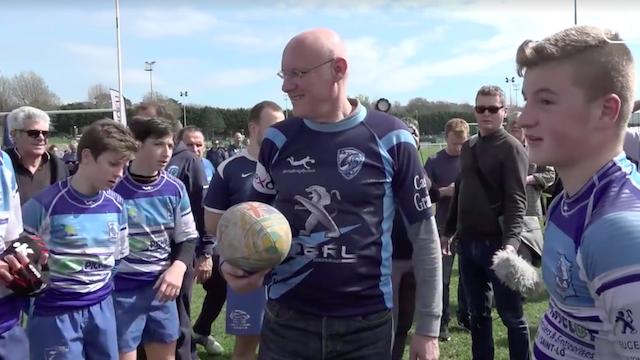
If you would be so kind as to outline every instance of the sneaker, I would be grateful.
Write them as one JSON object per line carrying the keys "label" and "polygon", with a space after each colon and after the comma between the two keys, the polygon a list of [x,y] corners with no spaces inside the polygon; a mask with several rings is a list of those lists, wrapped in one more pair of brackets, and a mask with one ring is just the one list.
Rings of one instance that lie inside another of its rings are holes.
{"label": "sneaker", "polygon": [[205,348],[208,353],[214,355],[222,355],[224,351],[224,349],[216,340],[213,336],[209,336],[206,340]]}
{"label": "sneaker", "polygon": [[439,337],[439,341],[444,342],[450,341],[451,340],[451,336],[449,332],[448,327],[447,325],[441,325],[440,330]]}
{"label": "sneaker", "polygon": [[204,336],[193,332],[192,337],[194,343],[204,346],[207,353],[214,355],[222,355],[225,349],[217,342],[213,336]]}

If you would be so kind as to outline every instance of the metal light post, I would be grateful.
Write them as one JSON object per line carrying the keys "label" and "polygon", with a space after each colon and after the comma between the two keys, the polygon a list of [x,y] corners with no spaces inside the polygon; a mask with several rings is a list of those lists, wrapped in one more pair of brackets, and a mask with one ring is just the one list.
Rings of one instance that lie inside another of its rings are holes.
{"label": "metal light post", "polygon": [[186,120],[186,98],[188,95],[188,91],[180,91],[180,98],[185,97],[185,99],[183,102],[183,125],[185,128],[187,123]]}
{"label": "metal light post", "polygon": [[508,89],[509,87],[509,107],[511,108],[513,104],[512,96],[513,86],[515,82],[515,77],[510,77],[512,78],[506,77],[505,76],[505,81],[507,84]]}
{"label": "metal light post", "polygon": [[155,65],[156,61],[145,61],[145,66],[144,71],[148,71],[150,75],[150,89],[152,100],[155,100],[155,96],[153,90],[152,74],[153,70],[153,66]]}
{"label": "metal light post", "polygon": [[574,0],[574,25],[577,25],[577,0]]}

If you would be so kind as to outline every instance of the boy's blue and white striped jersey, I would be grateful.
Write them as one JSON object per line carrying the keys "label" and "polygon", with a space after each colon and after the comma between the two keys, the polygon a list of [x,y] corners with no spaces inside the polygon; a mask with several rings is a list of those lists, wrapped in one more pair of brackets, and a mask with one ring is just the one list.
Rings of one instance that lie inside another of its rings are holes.
{"label": "boy's blue and white striped jersey", "polygon": [[228,208],[239,203],[250,200],[253,189],[253,178],[256,168],[256,160],[248,153],[246,149],[243,149],[234,155],[221,163],[216,171],[209,187],[210,190],[205,197],[204,206],[206,210],[220,214],[224,213]]}
{"label": "boy's blue and white striped jersey", "polygon": [[261,148],[253,186],[262,196],[261,201],[271,202],[289,221],[294,237],[289,254],[282,264],[274,269],[268,289],[269,297],[297,310],[321,316],[356,316],[378,312],[392,307],[391,278],[391,231],[396,203],[410,225],[432,218],[431,202],[428,196],[424,170],[419,160],[414,138],[400,120],[378,111],[369,111],[359,104],[353,115],[337,123],[322,124],[299,118],[291,118],[273,125],[267,132]]}
{"label": "boy's blue and white striped jersey", "polygon": [[634,165],[621,153],[599,170],[579,192],[571,197],[561,196],[550,207],[543,252],[543,278],[550,295],[550,304],[540,323],[534,347],[534,356],[538,359],[640,359],[640,177]]}
{"label": "boy's blue and white striped jersey", "polygon": [[128,221],[128,229],[129,253],[119,264],[114,281],[117,290],[125,290],[138,288],[156,280],[172,263],[171,255],[172,245],[189,240],[197,241],[198,235],[190,205],[189,197],[182,182],[165,171],[161,171],[157,180],[149,184],[142,184],[135,181],[127,169],[123,178],[116,186],[114,190],[124,199]]}
{"label": "boy's blue and white striped jersey", "polygon": [[111,190],[101,191],[94,196],[88,197],[73,189],[69,178],[50,186],[25,203],[22,209],[24,226],[26,232],[42,237],[49,250],[49,287],[34,302],[34,312],[39,315],[59,314],[71,310],[91,306],[100,302],[110,295],[113,288],[112,275],[116,261],[127,255],[129,251],[127,236],[127,218],[122,197]]}
{"label": "boy's blue and white striped jersey", "polygon": [[[0,254],[5,250],[5,242],[17,239],[23,230],[20,201],[14,169],[10,158],[4,151],[0,151]],[[16,325],[19,321],[21,310],[26,303],[26,299],[15,295],[7,288],[0,286],[0,334],[2,334]]]}

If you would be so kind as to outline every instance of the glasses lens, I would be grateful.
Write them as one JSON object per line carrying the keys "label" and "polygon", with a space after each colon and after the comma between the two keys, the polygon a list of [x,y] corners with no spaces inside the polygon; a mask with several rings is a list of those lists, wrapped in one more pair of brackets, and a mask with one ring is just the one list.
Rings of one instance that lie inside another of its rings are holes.
{"label": "glasses lens", "polygon": [[25,131],[28,136],[34,138],[38,138],[42,133],[42,135],[44,138],[48,138],[49,133],[48,131],[34,130],[29,130]]}
{"label": "glasses lens", "polygon": [[478,114],[482,114],[486,111],[488,110],[490,114],[495,114],[503,107],[489,106],[477,106],[476,105],[475,110]]}

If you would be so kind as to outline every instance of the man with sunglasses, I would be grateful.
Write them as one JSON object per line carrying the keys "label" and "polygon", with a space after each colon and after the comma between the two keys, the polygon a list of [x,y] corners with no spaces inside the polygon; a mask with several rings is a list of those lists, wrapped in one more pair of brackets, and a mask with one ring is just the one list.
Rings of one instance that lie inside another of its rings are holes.
{"label": "man with sunglasses", "polygon": [[498,313],[508,330],[510,360],[530,359],[530,349],[528,325],[523,314],[523,297],[518,293],[506,287],[496,276],[491,268],[493,255],[501,248],[515,253],[518,249],[526,207],[526,179],[528,168],[528,157],[522,144],[503,129],[502,124],[507,112],[504,93],[498,86],[482,86],[476,96],[475,116],[480,133],[463,144],[460,159],[460,176],[456,185],[449,215],[444,231],[449,241],[454,232],[459,240],[458,250],[460,262],[460,273],[471,314],[471,330],[473,359],[493,359],[494,347],[492,332],[491,303],[492,287]]}
{"label": "man with sunglasses", "polygon": [[12,111],[7,118],[8,127],[15,146],[6,150],[12,161],[16,176],[21,203],[23,204],[36,194],[50,185],[69,176],[68,170],[63,161],[54,154],[47,151],[49,132],[50,118],[46,112],[30,106],[23,106]]}

